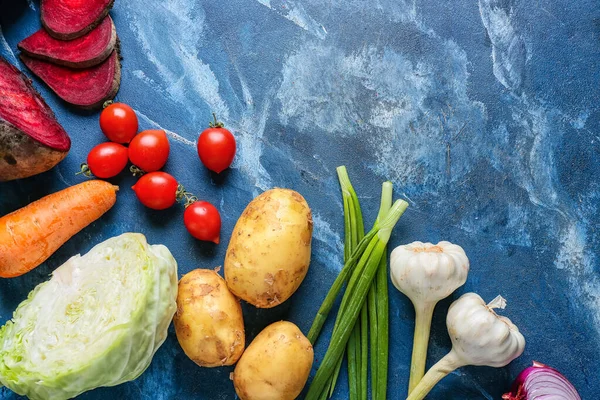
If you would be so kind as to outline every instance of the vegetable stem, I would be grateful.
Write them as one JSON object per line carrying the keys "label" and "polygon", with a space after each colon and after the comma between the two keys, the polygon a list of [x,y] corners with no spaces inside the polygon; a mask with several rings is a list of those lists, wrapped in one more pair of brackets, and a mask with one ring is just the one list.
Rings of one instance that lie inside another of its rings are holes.
{"label": "vegetable stem", "polygon": [[369,244],[378,231],[378,227],[374,226],[372,230],[362,239],[350,258],[344,265],[340,273],[335,280],[320,308],[319,309],[311,328],[307,337],[312,344],[315,343],[326,320],[329,313],[335,302],[337,296],[347,278],[358,262]]}
{"label": "vegetable stem", "polygon": [[[376,377],[378,366],[378,337],[379,331],[377,315],[377,283],[375,278],[372,284],[368,294],[367,300],[369,321],[369,326],[370,350],[371,356],[370,360],[371,372],[371,394],[373,399],[378,399],[376,392],[377,387],[376,384]],[[383,259],[385,257],[385,253],[382,258]]]}
{"label": "vegetable stem", "polygon": [[[375,400],[385,400],[387,393],[388,348],[389,340],[389,309],[387,271],[387,246],[380,262],[375,279],[372,284],[375,297],[372,301],[374,302],[374,309],[373,313],[376,321],[371,324],[375,326],[376,337],[371,340],[372,345],[371,366],[372,374],[371,378],[372,386],[372,398]],[[377,222],[384,217],[389,211],[392,204],[393,190],[393,186],[391,182],[383,182],[380,206],[377,218]]]}
{"label": "vegetable stem", "polygon": [[328,392],[324,391],[319,398],[319,400],[326,400],[327,398],[327,393]]}
{"label": "vegetable stem", "polygon": [[408,206],[408,203],[402,200],[397,200],[392,207],[395,213],[389,213],[381,222],[376,222],[370,232],[363,237],[349,259],[344,265],[340,273],[335,280],[320,308],[317,313],[307,337],[312,344],[315,343],[326,320],[329,313],[335,302],[335,300],[348,276],[352,271],[370,243],[372,238],[376,235],[382,241],[386,243],[389,239],[391,232],[397,221],[404,212]]}
{"label": "vegetable stem", "polygon": [[379,227],[379,232],[377,235],[380,241],[387,245],[392,230],[400,218],[406,210],[408,206],[407,202],[403,200],[396,200],[389,210],[381,220],[374,225]]}
{"label": "vegetable stem", "polygon": [[333,331],[334,335],[338,328],[341,320],[344,316],[344,312],[349,302],[351,301],[353,294],[364,271],[366,266],[369,262],[371,255],[374,255],[377,244],[381,242],[375,237],[364,251],[363,256],[355,268],[355,270],[350,278],[345,292],[340,305]]}
{"label": "vegetable stem", "polygon": [[360,316],[360,350],[359,371],[360,385],[359,400],[367,400],[368,390],[368,355],[369,351],[368,342],[368,319],[367,302],[364,301]]}
{"label": "vegetable stem", "polygon": [[[358,319],[359,315],[373,276],[368,271],[374,272],[373,264],[375,259],[378,266],[380,258],[374,255],[370,262],[364,263],[367,268],[363,268],[358,272],[361,276],[357,283],[355,293],[350,294],[349,290],[346,290],[342,303],[348,303],[347,307],[343,313],[338,314],[340,317],[338,327],[334,329],[327,351],[309,389],[306,398],[308,400],[317,399],[323,389],[337,362],[338,357],[342,354]],[[372,252],[375,254],[381,254],[385,245],[376,238],[372,238],[376,245]],[[367,254],[363,257],[370,257]]]}
{"label": "vegetable stem", "polygon": [[329,393],[328,397],[331,398],[333,395],[335,388],[341,369],[343,361],[343,357],[342,356],[339,360],[335,370],[335,372],[331,380],[329,389]]}
{"label": "vegetable stem", "polygon": [[387,181],[382,184],[382,192],[379,211],[378,212],[377,221],[378,221],[385,217],[389,211],[392,206],[393,186],[391,182]]}
{"label": "vegetable stem", "polygon": [[357,371],[358,363],[358,351],[359,343],[357,343],[357,340],[360,327],[356,324],[349,338],[347,346],[348,370],[348,376],[350,400],[358,400],[360,391],[360,383],[358,379],[358,369]]}
{"label": "vegetable stem", "polygon": [[348,232],[348,228],[351,226],[350,217],[350,212],[351,204],[350,206],[351,199],[344,195],[343,196],[344,222],[345,229],[344,244],[344,262],[347,262],[351,255],[351,236]]}
{"label": "vegetable stem", "polygon": [[419,305],[415,305],[415,311],[416,315],[415,322],[414,338],[410,374],[408,393],[411,393],[425,374],[428,344],[429,340],[432,317],[435,304],[427,303]]}
{"label": "vegetable stem", "polygon": [[[337,168],[344,206],[344,222],[345,232],[344,261],[348,260],[360,241],[364,236],[364,227],[360,205],[359,201],[348,176],[346,168],[342,166]],[[348,364],[348,377],[350,400],[358,400],[366,387],[363,387],[363,382],[357,378],[361,375],[363,359],[362,354],[367,348],[362,346],[361,341],[361,330],[357,324],[347,344]],[[329,388],[329,396],[332,395],[341,369],[342,357],[341,357],[335,369]],[[339,320],[337,317],[335,327],[338,325]]]}
{"label": "vegetable stem", "polygon": [[374,395],[373,393],[373,400],[385,400],[387,395],[388,358],[389,342],[389,301],[387,256],[384,252],[376,276],[377,294],[376,298],[377,304],[377,328],[378,332],[377,343],[376,358],[372,357],[372,363],[374,359],[376,363],[376,371],[372,378]]}
{"label": "vegetable stem", "polygon": [[454,351],[452,350],[429,370],[427,373],[415,388],[409,395],[406,400],[422,400],[440,380],[456,369],[466,365],[458,357]]}
{"label": "vegetable stem", "polygon": [[341,308],[347,302],[347,307],[341,315],[338,327],[334,329],[329,347],[308,391],[306,398],[308,400],[319,398],[334,369],[341,354],[342,354],[359,315],[373,280],[375,276],[389,239],[391,231],[408,206],[404,200],[397,200],[392,206],[389,212],[381,221],[379,225],[381,229],[369,245],[373,243],[372,254],[362,254],[361,260],[355,269],[349,284],[349,289],[355,276],[360,277],[356,280],[354,290],[345,290]]}

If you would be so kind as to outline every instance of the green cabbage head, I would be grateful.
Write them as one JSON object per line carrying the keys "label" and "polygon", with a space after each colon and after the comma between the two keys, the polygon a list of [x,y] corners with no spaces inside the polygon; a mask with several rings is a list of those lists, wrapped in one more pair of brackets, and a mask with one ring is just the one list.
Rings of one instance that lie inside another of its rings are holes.
{"label": "green cabbage head", "polygon": [[0,383],[18,394],[27,396],[33,400],[58,400],[69,399],[96,387],[117,385],[135,379],[143,373],[150,364],[154,354],[166,338],[168,327],[176,310],[177,282],[177,263],[167,248],[161,245],[149,246],[143,234],[127,233],[99,244],[83,256],[74,256],[54,271],[50,280],[37,286],[18,307],[10,321],[0,329]]}

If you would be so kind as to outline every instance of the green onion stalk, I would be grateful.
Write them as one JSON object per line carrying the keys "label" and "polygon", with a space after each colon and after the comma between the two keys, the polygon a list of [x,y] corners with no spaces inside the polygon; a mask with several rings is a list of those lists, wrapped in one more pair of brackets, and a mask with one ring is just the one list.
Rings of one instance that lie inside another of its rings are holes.
{"label": "green onion stalk", "polygon": [[[347,352],[348,360],[349,396],[350,400],[367,398],[368,384],[369,345],[368,341],[370,338],[372,398],[378,400],[377,391],[378,387],[376,377],[378,370],[385,385],[387,384],[387,361],[388,325],[387,321],[378,321],[377,306],[382,310],[379,314],[379,319],[388,319],[387,258],[384,253],[378,272],[378,277],[373,282],[368,295],[368,299],[361,310],[360,323],[356,324],[353,332],[348,341]],[[346,262],[349,258],[352,250],[356,247],[357,241],[364,236],[364,228],[359,201],[350,181],[345,167],[341,166],[337,170],[341,188],[344,207],[345,235],[345,244],[344,253]],[[380,220],[390,209],[392,202],[392,192],[393,186],[389,181],[383,184],[382,195],[382,202],[377,219]],[[329,398],[333,395],[342,364],[343,359],[340,357],[329,385]],[[382,292],[377,292],[377,279],[381,278],[381,274],[385,280]],[[384,386],[381,399],[385,399],[386,393],[386,388]],[[378,324],[386,329],[379,332]],[[379,354],[385,352],[378,363]],[[336,326],[340,320],[336,319]]]}
{"label": "green onion stalk", "polygon": [[[371,376],[372,398],[375,400],[385,400],[387,393],[388,355],[389,331],[389,308],[387,272],[387,246],[380,261],[376,276],[371,286],[367,301],[369,310],[371,334]],[[381,220],[389,211],[392,205],[393,189],[391,182],[384,182],[382,189],[381,204],[377,218],[377,221]]]}
{"label": "green onion stalk", "polygon": [[365,301],[361,310],[359,319],[360,327],[359,339],[360,341],[360,358],[358,362],[359,374],[359,400],[367,400],[368,390],[368,353],[369,349],[368,336],[368,319],[367,302]]}
{"label": "green onion stalk", "polygon": [[385,400],[387,396],[387,392],[389,337],[389,306],[388,283],[388,270],[387,255],[383,254],[377,273],[376,280],[377,294],[376,298],[377,322],[377,327],[376,356],[372,356],[372,364],[375,359],[375,371],[372,376],[373,400]]}
{"label": "green onion stalk", "polygon": [[[364,235],[364,224],[360,204],[356,193],[351,183],[345,166],[341,166],[336,169],[342,193],[342,197],[344,206],[344,224],[345,232],[344,261],[347,262],[358,245],[359,241],[363,239]],[[363,391],[366,398],[366,382],[356,379],[363,366],[363,353],[367,348],[363,349],[361,339],[361,327],[357,324],[348,342],[348,347],[347,345],[349,394],[350,400],[356,400],[363,399]],[[340,357],[330,381],[329,388],[329,396],[330,398],[333,394],[342,365],[343,357]]]}
{"label": "green onion stalk", "polygon": [[[367,378],[368,348],[366,344],[366,333],[367,318],[366,309],[364,306],[361,312],[361,324],[356,324],[347,345],[348,367],[348,376],[350,400],[366,400],[367,394]],[[360,204],[356,193],[351,183],[345,167],[343,166],[337,168],[338,177],[342,191],[342,197],[345,198],[350,206],[348,210],[344,210],[345,216],[345,262],[350,256],[352,251],[357,247],[358,243],[364,236],[364,224]],[[341,357],[336,366],[329,392],[331,396],[341,369]]]}
{"label": "green onion stalk", "polygon": [[347,280],[350,274],[357,265],[373,239],[378,235],[380,228],[376,223],[371,230],[359,243],[357,247],[343,267],[340,273],[336,278],[319,309],[307,336],[310,342],[314,345],[319,336],[323,326],[332,307],[343,285]]}
{"label": "green onion stalk", "polygon": [[[333,332],[329,347],[307,393],[307,400],[319,400],[322,394],[334,373],[339,360],[343,353],[366,300],[367,296],[378,270],[393,228],[408,206],[404,200],[397,200],[392,206],[390,210],[363,239],[349,261],[344,266],[342,273],[347,268],[346,276],[352,272],[347,288],[344,294],[340,308],[343,312],[338,313],[339,321]],[[311,337],[316,339],[321,328],[346,277],[343,277],[337,289],[332,287],[319,311],[311,329],[314,335],[309,335],[309,341]],[[357,254],[366,238],[370,239],[362,252]],[[355,256],[361,258],[356,262],[349,263]],[[341,272],[336,281],[340,280]],[[329,300],[330,304],[326,304]]]}

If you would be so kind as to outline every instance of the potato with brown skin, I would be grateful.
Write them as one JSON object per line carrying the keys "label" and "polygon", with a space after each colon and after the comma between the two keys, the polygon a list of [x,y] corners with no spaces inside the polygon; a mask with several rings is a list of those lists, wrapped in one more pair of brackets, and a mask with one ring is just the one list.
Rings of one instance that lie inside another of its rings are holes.
{"label": "potato with brown skin", "polygon": [[177,311],[174,317],[174,322],[177,338],[186,355],[199,366],[208,367],[216,367],[235,364],[243,353],[245,344],[244,324],[241,307],[239,301],[229,290],[225,282],[218,273],[212,270],[196,269],[185,275],[179,282],[177,301]]}
{"label": "potato with brown skin", "polygon": [[311,211],[305,199],[298,193],[292,190],[276,188],[265,192],[254,199],[246,208],[235,225],[225,258],[225,277],[228,287],[235,295],[259,308],[269,308],[277,306],[289,298],[298,288],[306,275],[310,262],[313,224]]}
{"label": "potato with brown skin", "polygon": [[313,347],[297,326],[290,322],[280,321],[267,326],[252,342],[245,351],[235,368],[233,375],[233,381],[236,393],[243,400],[293,400],[300,394],[309,376],[314,357]]}

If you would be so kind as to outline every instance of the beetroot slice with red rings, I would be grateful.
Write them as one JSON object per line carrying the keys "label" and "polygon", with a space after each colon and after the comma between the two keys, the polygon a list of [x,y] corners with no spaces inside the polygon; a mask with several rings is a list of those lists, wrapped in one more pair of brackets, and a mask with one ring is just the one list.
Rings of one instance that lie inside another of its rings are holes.
{"label": "beetroot slice with red rings", "polygon": [[51,36],[63,40],[71,40],[80,37],[84,35],[96,27],[108,14],[113,5],[114,0],[41,0],[41,16],[42,24]]}
{"label": "beetroot slice with red rings", "polygon": [[28,56],[52,62],[61,65],[73,68],[85,68],[97,65],[106,59],[112,52],[115,48],[117,40],[116,30],[113,22],[110,16],[106,16],[98,26],[88,33],[81,37],[67,41],[56,39],[49,35],[45,29],[41,29],[25,39],[18,44],[18,48]]}
{"label": "beetroot slice with red rings", "polygon": [[16,68],[0,56],[0,181],[5,181],[29,177],[49,170],[61,161],[67,154],[71,145],[70,138],[56,119],[54,114],[38,92],[33,87],[30,80]]}
{"label": "beetroot slice with red rings", "polygon": [[72,69],[29,57],[23,54],[20,55],[22,61],[31,71],[41,79],[61,98],[67,102],[88,109],[99,108],[106,100],[114,98],[119,88],[121,74],[119,56],[115,49],[104,62],[96,66],[83,69]]}

